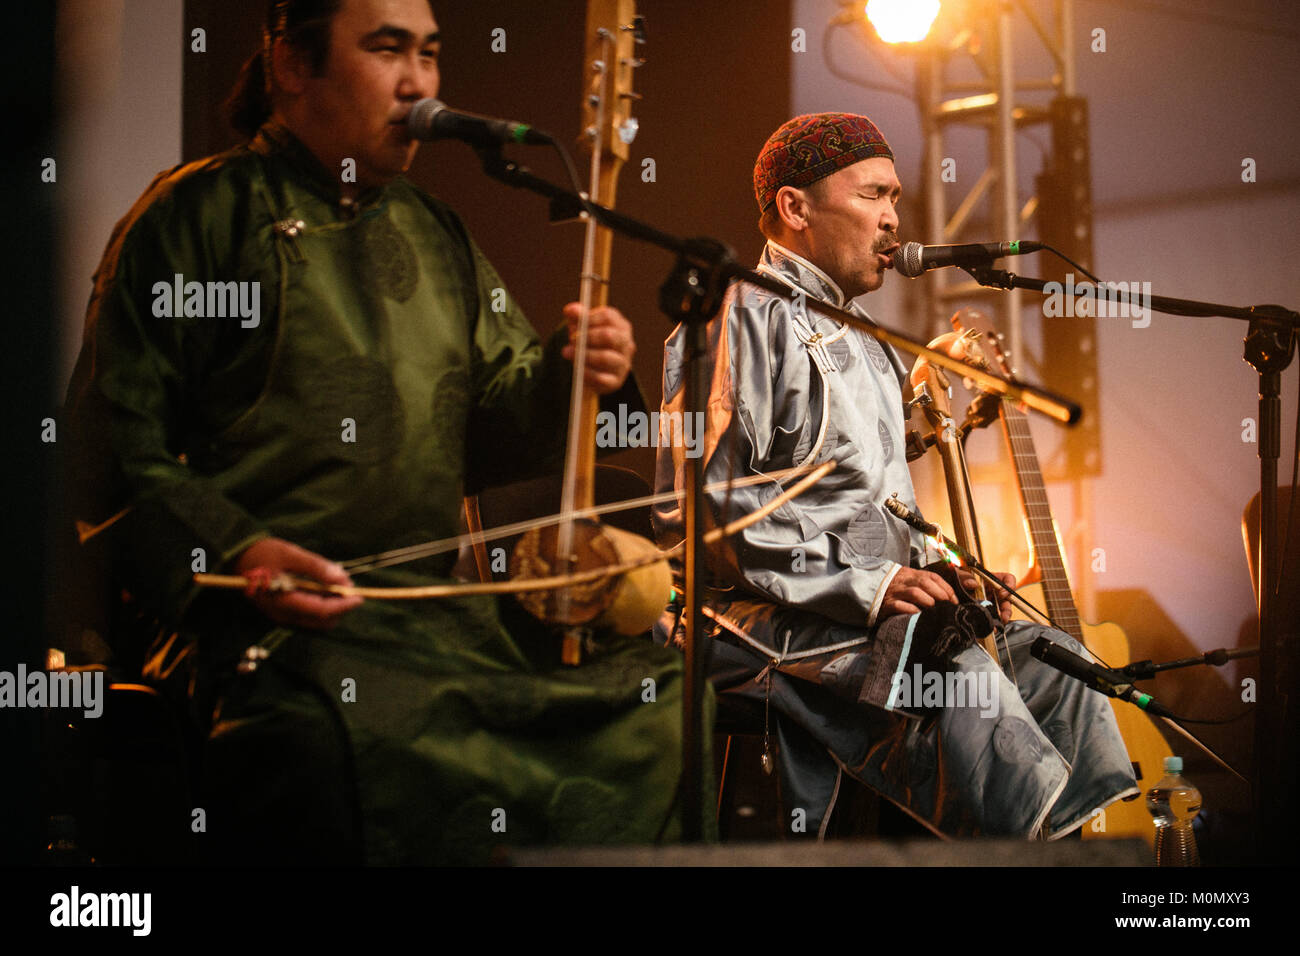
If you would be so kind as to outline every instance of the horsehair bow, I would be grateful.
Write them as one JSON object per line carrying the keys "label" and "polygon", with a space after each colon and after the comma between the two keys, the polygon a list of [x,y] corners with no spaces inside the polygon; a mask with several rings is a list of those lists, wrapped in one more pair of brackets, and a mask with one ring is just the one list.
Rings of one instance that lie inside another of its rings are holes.
{"label": "horsehair bow", "polygon": [[[205,587],[240,590],[251,596],[263,593],[299,590],[331,595],[393,600],[429,599],[553,590],[616,576],[667,559],[684,546],[684,541],[675,546],[638,560],[577,573],[540,578],[507,581],[401,587],[364,587],[330,584],[296,577],[287,573],[276,574],[265,568],[253,568],[246,575],[193,574],[194,584]],[[778,495],[758,509],[704,534],[705,544],[711,544],[737,533],[756,523],[801,494],[836,468],[832,459],[815,468],[794,486]],[[468,536],[431,543],[428,547],[438,546],[440,551],[422,550],[399,560],[409,560],[452,549],[450,541],[459,543]],[[519,526],[506,526],[483,532],[488,540],[517,532]],[[588,510],[598,512],[638,506],[648,499],[636,499],[637,505],[622,502]],[[533,522],[520,523],[535,527],[557,523],[561,516],[550,516]],[[772,480],[776,475],[762,475],[743,480],[748,484]],[[647,497],[659,500],[672,500],[676,491]],[[388,559],[384,564],[370,563],[364,570],[401,562]],[[787,469],[782,475],[809,471],[805,469]]]}
{"label": "horsehair bow", "polygon": [[[341,566],[352,574],[363,573],[367,571],[458,549],[464,544],[472,542],[473,534],[468,534],[393,550],[345,562]],[[676,498],[676,491],[670,491],[578,510],[574,514],[575,519],[668,502]],[[811,469],[805,465],[733,480],[727,480],[706,485],[706,493],[732,487],[744,487],[769,481],[782,481],[807,472]],[[488,541],[511,536],[533,528],[560,522],[563,516],[555,515],[543,518],[514,523],[479,533],[481,540]],[[128,505],[97,526],[80,519],[74,522],[79,542],[83,545],[107,530],[130,513],[134,506]]]}
{"label": "horsehair bow", "polygon": [[[356,558],[342,563],[343,569],[353,575],[426,557],[458,550],[466,544],[472,544],[475,534],[471,533]],[[572,514],[574,520],[675,501],[678,493],[674,490],[631,499],[579,509]],[[770,481],[780,482],[811,472],[812,466],[801,466],[747,477],[733,481],[725,480],[707,485],[705,490],[710,493],[734,487],[745,487]],[[517,522],[478,532],[477,537],[484,542],[498,540],[538,528],[560,523],[564,518],[564,513]]]}

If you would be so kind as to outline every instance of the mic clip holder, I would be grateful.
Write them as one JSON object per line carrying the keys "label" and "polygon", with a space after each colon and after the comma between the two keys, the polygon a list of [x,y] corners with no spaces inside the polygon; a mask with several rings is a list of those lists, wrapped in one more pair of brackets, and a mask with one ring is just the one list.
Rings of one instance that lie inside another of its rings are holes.
{"label": "mic clip holder", "polygon": [[586,194],[577,194],[556,188],[552,183],[537,176],[526,167],[506,157],[500,143],[472,147],[480,160],[483,170],[488,176],[513,187],[526,189],[540,194],[549,200],[548,219],[552,224],[584,220],[589,214],[587,207],[588,201]]}

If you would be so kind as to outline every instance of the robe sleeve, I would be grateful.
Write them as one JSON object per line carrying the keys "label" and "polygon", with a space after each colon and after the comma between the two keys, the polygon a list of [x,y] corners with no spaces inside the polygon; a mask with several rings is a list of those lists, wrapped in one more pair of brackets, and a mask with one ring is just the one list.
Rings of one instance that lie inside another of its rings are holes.
{"label": "robe sleeve", "polygon": [[[472,343],[475,405],[472,410],[467,432],[470,467],[467,491],[560,471],[563,465],[573,368],[561,353],[569,338],[563,320],[543,344],[495,270],[475,244],[470,240],[479,302]],[[601,409],[616,409],[621,402],[632,410],[644,410],[645,405],[634,377],[630,374],[621,389],[600,398]]]}
{"label": "robe sleeve", "polygon": [[176,315],[171,288],[174,275],[200,280],[236,278],[226,263],[213,262],[204,224],[214,218],[179,201],[159,178],[116,228],[96,275],[87,317],[85,340],[69,389],[66,411],[73,437],[69,457],[74,518],[92,527],[117,519],[86,547],[113,554],[114,580],[131,592],[142,608],[165,621],[176,622],[197,592],[190,575],[196,570],[219,571],[256,540],[269,534],[256,519],[187,465],[187,434],[209,359],[222,347],[231,325]]}

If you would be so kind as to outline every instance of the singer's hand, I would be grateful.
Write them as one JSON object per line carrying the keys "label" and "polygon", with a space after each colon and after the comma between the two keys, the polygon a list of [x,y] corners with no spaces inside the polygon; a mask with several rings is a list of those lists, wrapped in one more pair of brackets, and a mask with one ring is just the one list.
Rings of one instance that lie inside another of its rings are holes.
{"label": "singer's hand", "polygon": [[[1002,623],[1006,624],[1010,619],[1012,607],[1010,594],[1004,588],[996,588],[985,579],[978,578],[974,572],[963,568],[956,571],[960,584],[970,594],[974,593],[974,587],[978,580],[984,580],[984,593],[996,602]],[[1006,587],[1016,587],[1017,579],[1013,574],[1002,572],[993,572],[994,576],[1000,579]]]}
{"label": "singer's hand", "polygon": [[877,615],[877,621],[899,614],[914,614],[939,602],[944,601],[957,604],[957,597],[951,586],[938,574],[922,569],[903,567],[891,579]]}
{"label": "singer's hand", "polygon": [[[587,350],[585,359],[584,380],[599,395],[611,394],[621,388],[632,367],[632,359],[636,349],[631,324],[618,309],[606,306],[591,310],[588,322]],[[563,312],[568,324],[570,343],[563,350],[564,357],[572,361],[575,354],[575,343],[582,305],[574,301],[565,306]]]}
{"label": "singer's hand", "polygon": [[[1001,620],[1004,625],[1010,621],[1013,606],[1009,592],[1004,589],[997,589],[994,595],[998,608]],[[1015,588],[1017,581],[1016,575],[1007,572],[994,572],[995,576],[999,578],[1006,587]]]}

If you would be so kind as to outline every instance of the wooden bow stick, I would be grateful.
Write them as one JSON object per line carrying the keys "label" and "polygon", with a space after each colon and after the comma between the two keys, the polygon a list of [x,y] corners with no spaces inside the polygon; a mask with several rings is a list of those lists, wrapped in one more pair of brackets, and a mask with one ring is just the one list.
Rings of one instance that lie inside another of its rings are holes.
{"label": "wooden bow stick", "polygon": [[[669,558],[682,548],[683,542],[670,549],[655,552],[631,561],[576,573],[523,580],[402,587],[360,587],[353,585],[327,584],[286,574],[272,574],[264,569],[256,569],[247,575],[194,574],[193,579],[197,585],[212,588],[242,590],[250,594],[281,591],[302,590],[316,593],[390,600],[427,599],[554,590],[613,577]],[[762,507],[704,535],[705,543],[711,544],[747,528],[798,496],[834,469],[835,463],[832,459],[815,468],[793,487],[776,496]],[[774,480],[773,474],[746,479],[745,484]],[[499,528],[483,534],[501,536]]]}

